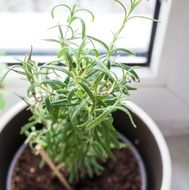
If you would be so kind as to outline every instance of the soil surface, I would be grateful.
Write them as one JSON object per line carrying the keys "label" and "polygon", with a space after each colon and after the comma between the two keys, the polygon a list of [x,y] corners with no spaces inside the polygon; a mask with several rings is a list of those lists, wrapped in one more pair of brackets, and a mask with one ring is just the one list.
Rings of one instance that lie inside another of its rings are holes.
{"label": "soil surface", "polygon": [[[96,176],[92,178],[86,177],[82,178],[77,184],[72,185],[74,190],[141,190],[141,177],[139,167],[137,161],[132,153],[128,147],[123,149],[115,150],[114,152],[117,159],[116,162],[110,159],[106,161],[103,165],[105,169],[100,176]],[[52,173],[52,172],[47,165],[40,169],[39,170],[39,165],[40,157],[33,155],[28,147],[27,147],[22,154],[19,159],[14,170],[13,175],[12,186],[12,190],[65,190],[57,179]]]}

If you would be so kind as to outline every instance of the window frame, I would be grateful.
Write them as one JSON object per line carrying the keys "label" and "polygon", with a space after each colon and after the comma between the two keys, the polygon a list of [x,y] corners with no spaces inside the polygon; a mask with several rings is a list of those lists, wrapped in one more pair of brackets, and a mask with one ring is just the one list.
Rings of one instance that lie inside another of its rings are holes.
{"label": "window frame", "polygon": [[[143,66],[149,67],[151,62],[153,50],[155,41],[155,37],[157,32],[157,27],[158,23],[157,22],[153,22],[151,33],[150,41],[148,50],[147,61]],[[155,10],[154,12],[154,16],[153,18],[158,20],[159,19],[159,15],[160,13],[162,1],[160,0],[156,0]]]}

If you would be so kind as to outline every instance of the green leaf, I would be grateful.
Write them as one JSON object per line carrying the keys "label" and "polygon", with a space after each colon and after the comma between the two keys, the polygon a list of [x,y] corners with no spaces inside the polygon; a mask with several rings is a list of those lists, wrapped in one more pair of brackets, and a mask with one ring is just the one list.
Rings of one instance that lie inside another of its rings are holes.
{"label": "green leaf", "polygon": [[[49,30],[52,29],[57,28],[58,26],[61,37],[62,40],[66,38],[63,37],[63,32],[61,28],[62,27],[66,27],[68,31],[68,29],[69,29],[71,33],[71,37],[69,38],[73,38],[74,36],[74,31],[72,27],[68,25],[64,24],[60,24],[53,26],[49,28]],[[53,41],[56,42],[57,42],[61,44],[62,43],[58,40],[56,40],[54,41],[52,38],[52,43]],[[48,42],[48,39],[47,40]],[[50,40],[51,42],[51,39]]]}
{"label": "green leaf", "polygon": [[94,87],[95,90],[96,92],[97,88],[104,76],[104,73],[100,73],[94,82]]}
{"label": "green leaf", "polygon": [[67,8],[71,13],[71,9],[68,5],[64,4],[60,4],[56,6],[52,9],[51,14],[52,18],[54,18],[54,14],[55,10],[59,7],[63,7]]}
{"label": "green leaf", "polygon": [[49,97],[46,97],[45,100],[45,104],[47,109],[50,114],[51,116],[53,112],[52,106],[51,108],[51,103]]}
{"label": "green leaf", "polygon": [[116,85],[120,90],[121,92],[121,90],[120,86],[119,81],[116,75],[107,68],[107,66],[100,61],[98,61],[98,65],[101,67],[94,67],[93,69],[102,71],[108,78],[111,82],[116,84]]}
{"label": "green leaf", "polygon": [[133,55],[134,55],[136,54],[132,51],[124,48],[117,48],[112,51],[116,52],[119,52],[120,51]]}
{"label": "green leaf", "polygon": [[86,35],[86,25],[83,19],[79,17],[76,18],[79,19],[81,23],[82,27],[82,39],[84,39]]}
{"label": "green leaf", "polygon": [[63,100],[61,100],[53,101],[51,102],[51,106],[56,107],[63,107],[74,106],[79,104],[79,102],[72,103],[68,103],[67,99]]}
{"label": "green leaf", "polygon": [[91,163],[94,167],[94,169],[97,175],[105,169],[94,159],[91,159]]}
{"label": "green leaf", "polygon": [[65,54],[64,59],[65,57],[66,62],[68,63],[69,71],[70,71],[74,68],[76,68],[76,65],[74,61],[73,62],[73,57],[70,55],[68,51],[66,51]]}
{"label": "green leaf", "polygon": [[134,87],[128,85],[126,85],[124,86],[128,89],[126,90],[138,90],[136,89],[138,88]]}
{"label": "green leaf", "polygon": [[58,58],[61,58],[63,55],[64,57],[68,49],[68,47],[65,47],[61,49],[58,53]]}
{"label": "green leaf", "polygon": [[118,109],[122,111],[127,114],[132,124],[135,128],[137,127],[130,112],[128,109],[129,108],[127,108],[123,105],[119,106],[116,106],[116,109]]}
{"label": "green leaf", "polygon": [[90,122],[86,125],[86,129],[90,129],[89,130],[95,127],[101,123],[103,121],[107,120],[109,115],[110,114],[112,110],[110,106],[109,108],[108,108],[101,114],[97,117],[95,118]]}
{"label": "green leaf", "polygon": [[73,114],[71,119],[74,120],[77,116],[80,112],[81,113],[82,110],[84,106],[87,101],[87,98],[86,98],[84,99],[83,99],[75,110]]}
{"label": "green leaf", "polygon": [[94,18],[94,14],[90,11],[91,10],[85,9],[81,8],[83,9],[79,9],[75,12],[83,11],[87,12],[91,15],[92,21],[93,23],[95,16]]}
{"label": "green leaf", "polygon": [[68,86],[62,82],[58,80],[57,80],[46,79],[42,81],[41,84],[48,85],[58,85],[63,88],[64,87]]}
{"label": "green leaf", "polygon": [[0,96],[0,109],[4,108],[5,106],[5,102],[4,98]]}
{"label": "green leaf", "polygon": [[89,53],[89,54],[94,53],[95,58],[96,57],[99,57],[99,53],[97,49],[92,49]]}
{"label": "green leaf", "polygon": [[108,52],[109,50],[109,48],[106,44],[106,43],[99,39],[92,36],[90,36],[88,35],[87,37],[97,42],[103,46]]}
{"label": "green leaf", "polygon": [[29,122],[21,128],[21,130],[20,134],[23,134],[37,124],[38,123],[35,119],[35,121]]}
{"label": "green leaf", "polygon": [[82,42],[79,48],[78,47],[77,57],[77,61],[78,59],[80,63],[80,60],[79,60],[82,54],[83,48],[85,47],[86,39],[85,37],[82,41]]}
{"label": "green leaf", "polygon": [[57,121],[59,117],[59,113],[60,109],[59,107],[55,107],[53,110],[53,114],[52,112],[53,116],[52,126],[53,125],[57,122]]}
{"label": "green leaf", "polygon": [[93,141],[93,145],[95,150],[96,150],[98,156],[99,155],[106,158],[107,156],[106,152],[102,145],[97,141]]}
{"label": "green leaf", "polygon": [[55,39],[43,39],[44,41],[55,42],[59,44],[60,44],[60,41]]}
{"label": "green leaf", "polygon": [[133,16],[128,19],[130,20],[135,18],[139,18],[149,20],[151,21],[160,23],[161,21],[157,19],[147,17],[143,16]]}
{"label": "green leaf", "polygon": [[92,92],[89,88],[84,82],[80,81],[78,82],[80,85],[85,91],[89,96],[93,103],[94,104],[96,104],[96,99]]}
{"label": "green leaf", "polygon": [[119,4],[120,4],[124,11],[124,15],[126,19],[127,16],[127,11],[125,7],[121,1],[118,0],[114,0]]}
{"label": "green leaf", "polygon": [[89,159],[86,159],[85,161],[85,165],[87,169],[88,175],[91,177],[93,177],[93,170],[89,162]]}
{"label": "green leaf", "polygon": [[77,92],[77,88],[74,88],[69,92],[68,97],[69,98],[67,98],[69,102],[72,100],[72,96],[73,97],[75,92]]}
{"label": "green leaf", "polygon": [[69,71],[68,70],[63,68],[59,66],[47,65],[43,66],[41,66],[41,69],[46,68],[46,69],[50,69],[60,71],[66,74],[72,78],[74,78],[73,74]]}
{"label": "green leaf", "polygon": [[62,25],[58,25],[60,36],[62,40],[64,38],[63,33],[61,26]]}
{"label": "green leaf", "polygon": [[135,71],[136,68],[139,68],[137,66],[131,67],[128,66],[124,64],[122,64],[124,69],[130,74],[131,74],[132,77],[134,81],[137,81],[135,80],[140,81],[140,79],[138,75]]}

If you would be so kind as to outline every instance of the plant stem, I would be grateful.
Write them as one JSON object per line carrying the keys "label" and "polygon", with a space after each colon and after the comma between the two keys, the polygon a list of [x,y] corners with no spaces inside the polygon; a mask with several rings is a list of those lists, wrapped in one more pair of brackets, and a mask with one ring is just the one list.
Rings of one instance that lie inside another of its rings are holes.
{"label": "plant stem", "polygon": [[59,180],[62,184],[67,190],[72,190],[72,188],[66,179],[63,175],[58,169],[53,162],[49,157],[45,150],[39,145],[38,146],[37,144],[35,148],[46,162],[51,169],[58,178]]}

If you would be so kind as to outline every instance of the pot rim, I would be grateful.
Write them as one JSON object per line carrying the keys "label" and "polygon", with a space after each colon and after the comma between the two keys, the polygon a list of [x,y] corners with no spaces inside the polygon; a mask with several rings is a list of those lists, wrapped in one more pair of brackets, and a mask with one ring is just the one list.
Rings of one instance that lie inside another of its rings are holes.
{"label": "pot rim", "polygon": [[[155,123],[145,111],[144,111],[138,106],[134,103],[132,101],[128,100],[129,101],[125,101],[125,103],[131,111],[137,115],[146,125],[150,130],[156,141],[161,155],[162,161],[163,172],[162,181],[161,190],[169,190],[171,185],[171,179],[172,173],[171,164],[171,160],[169,152],[168,147],[163,136],[158,127]],[[12,118],[20,111],[27,107],[27,105],[24,101],[20,101],[10,109],[2,115],[0,121],[1,121],[0,126],[0,133],[10,120],[10,118]]]}

